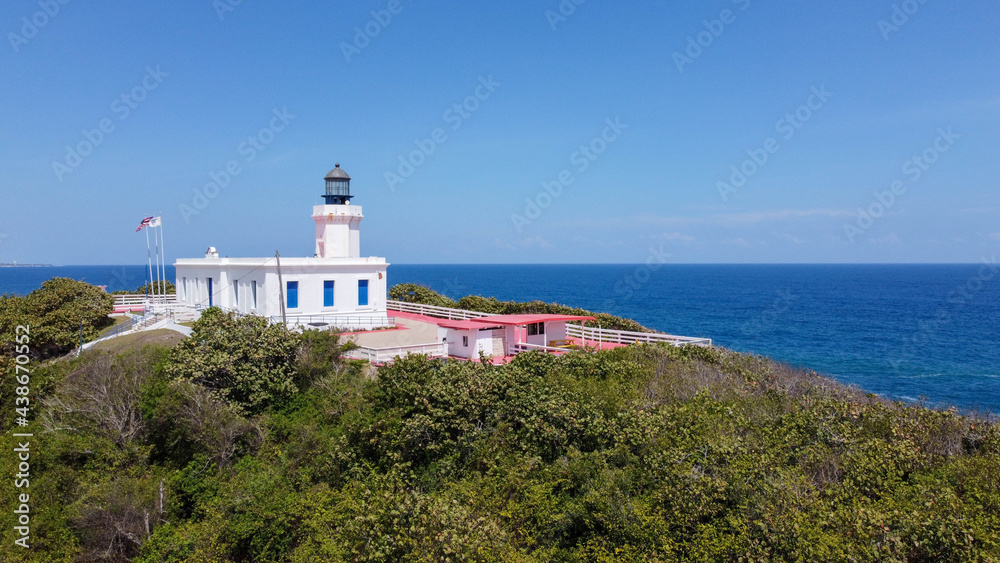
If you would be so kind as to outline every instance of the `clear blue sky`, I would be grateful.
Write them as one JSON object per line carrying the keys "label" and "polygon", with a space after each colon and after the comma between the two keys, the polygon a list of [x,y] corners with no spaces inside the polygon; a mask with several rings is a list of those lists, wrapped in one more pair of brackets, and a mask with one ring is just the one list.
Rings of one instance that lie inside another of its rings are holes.
{"label": "clear blue sky", "polygon": [[[41,16],[46,1],[11,0],[0,9],[0,70],[5,82],[0,94],[0,261],[88,264],[144,263],[146,241],[133,229],[146,214],[163,213],[168,257],[199,257],[210,244],[228,256],[312,255],[314,233],[310,207],[320,202],[324,175],[338,161],[353,177],[354,202],[365,207],[361,252],[398,263],[641,262],[667,252],[671,262],[976,262],[1000,249],[1000,9],[996,2],[818,0],[804,3],[717,0],[710,2],[617,2],[586,0],[561,20],[559,0],[475,3],[454,1],[268,2],[247,0],[225,12],[210,0],[152,3],[71,1]],[[195,215],[194,194],[233,161],[240,172]],[[386,180],[424,139],[425,153],[403,182]],[[102,124],[109,129],[91,153],[76,161],[66,146],[84,148]],[[240,145],[271,125],[257,154]],[[542,188],[562,174],[567,183],[553,199]],[[733,183],[733,166],[753,173]],[[376,36],[366,43],[355,36],[365,27]],[[581,145],[603,153],[583,156]]]}

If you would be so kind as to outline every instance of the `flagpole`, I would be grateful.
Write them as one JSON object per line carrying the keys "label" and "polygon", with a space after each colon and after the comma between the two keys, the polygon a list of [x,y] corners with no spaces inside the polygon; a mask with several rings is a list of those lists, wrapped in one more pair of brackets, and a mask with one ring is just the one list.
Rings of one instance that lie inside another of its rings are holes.
{"label": "flagpole", "polygon": [[160,258],[159,239],[155,227],[152,227],[154,236],[155,256],[155,268],[154,270],[157,280],[154,286],[157,291],[157,299],[162,293],[162,289],[160,283]]}
{"label": "flagpole", "polygon": [[167,282],[166,277],[166,257],[163,238],[162,215],[160,221],[160,240],[161,260],[161,264],[163,283],[163,292],[165,300],[167,295],[166,286]]}
{"label": "flagpole", "polygon": [[166,301],[167,292],[166,291],[166,279],[165,275],[166,267],[166,259],[163,236],[162,215],[160,215],[160,226],[159,224],[160,232],[160,247],[162,255],[162,267],[164,283],[164,297]]}
{"label": "flagpole", "polygon": [[148,230],[143,227],[146,232],[147,250],[147,258],[149,269],[150,283],[152,283],[152,261],[150,251],[149,239],[148,234]]}
{"label": "flagpole", "polygon": [[[154,231],[154,236],[156,240],[157,250],[157,275],[159,279],[158,283],[159,297],[162,302],[165,298],[166,291],[165,290],[165,281],[163,278],[163,273],[162,264],[163,260],[160,235],[158,231]],[[158,223],[160,218],[158,216],[153,219]]]}
{"label": "flagpole", "polygon": [[154,272],[156,277],[156,281],[154,284],[154,300],[158,300],[161,292],[159,279],[160,273],[160,265],[159,242],[155,228],[153,228],[155,257],[154,268]]}

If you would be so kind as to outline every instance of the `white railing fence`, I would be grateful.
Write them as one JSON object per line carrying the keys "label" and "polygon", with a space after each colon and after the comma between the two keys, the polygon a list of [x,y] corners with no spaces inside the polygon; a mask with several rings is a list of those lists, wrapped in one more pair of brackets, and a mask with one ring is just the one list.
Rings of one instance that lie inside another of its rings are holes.
{"label": "white railing fence", "polygon": [[[588,327],[578,324],[567,323],[567,336],[598,343],[610,343],[625,344],[663,342],[677,346],[686,345],[709,346],[713,345],[711,339],[629,331],[623,331]],[[484,317],[490,314],[480,312],[396,301],[387,301],[388,307],[393,310],[455,320],[463,320]]]}
{"label": "white railing fence", "polygon": [[628,331],[622,331],[589,327],[567,323],[567,336],[598,343],[611,343],[626,344],[663,342],[677,346],[687,345],[712,346],[712,339],[677,336],[655,333],[648,333]]}
{"label": "white railing fence", "polygon": [[534,351],[541,351],[554,354],[564,354],[573,351],[571,348],[563,348],[550,346],[538,345],[526,343],[513,343],[513,349],[515,353]]}
{"label": "white railing fence", "polygon": [[[301,316],[286,316],[288,328],[323,328],[330,327],[342,330],[368,330],[380,328],[394,328],[396,324],[396,318],[387,316],[353,316],[331,315],[305,315]],[[283,321],[281,316],[273,316],[268,319],[273,324],[279,324]]]}
{"label": "white railing fence", "polygon": [[391,300],[387,302],[387,307],[392,310],[402,312],[418,314],[439,318],[443,318],[453,320],[465,320],[489,316],[488,313],[419,304],[396,301]]}
{"label": "white railing fence", "polygon": [[173,304],[177,302],[177,296],[174,294],[160,295],[128,294],[130,295],[114,295],[114,304],[116,307],[145,305],[150,304]]}
{"label": "white railing fence", "polygon": [[368,361],[372,363],[388,363],[400,357],[404,357],[413,354],[418,354],[427,355],[433,357],[441,357],[446,355],[445,343],[416,345],[381,348],[359,347],[348,352],[344,355],[349,358]]}

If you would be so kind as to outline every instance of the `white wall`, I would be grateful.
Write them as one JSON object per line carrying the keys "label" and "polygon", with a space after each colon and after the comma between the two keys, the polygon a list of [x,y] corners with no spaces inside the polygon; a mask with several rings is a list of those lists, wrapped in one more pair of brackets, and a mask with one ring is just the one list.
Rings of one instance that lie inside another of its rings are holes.
{"label": "white wall", "polygon": [[321,258],[360,258],[360,224],[363,219],[362,207],[350,205],[322,205],[313,207],[313,219],[316,224],[316,255]]}
{"label": "white wall", "polygon": [[[489,356],[504,355],[502,348],[496,350],[494,340],[502,340],[503,329],[497,330],[491,329],[473,330],[447,329],[446,336],[448,343],[448,355],[471,359],[478,359],[480,352]],[[463,337],[467,337],[469,341],[468,347],[463,344]]]}
{"label": "white wall", "polygon": [[[448,345],[448,355],[465,358],[471,358],[478,357],[477,346],[477,342],[474,330],[470,330],[448,329],[447,335]],[[463,337],[468,338],[469,346],[463,346]]]}
{"label": "white wall", "polygon": [[[384,275],[382,280],[378,280],[378,271],[371,269],[367,271],[353,268],[345,272],[295,272],[281,275],[287,291],[288,282],[298,282],[298,307],[285,309],[288,315],[347,315],[386,312],[386,281]],[[334,304],[331,308],[324,306],[324,281],[334,280]],[[368,305],[359,305],[359,280],[368,280]],[[280,301],[275,300],[280,309]]]}
{"label": "white wall", "polygon": [[567,336],[566,321],[555,321],[553,322],[546,323],[546,335],[548,341],[561,340],[566,340]]}
{"label": "white wall", "polygon": [[[387,265],[384,261],[339,263],[310,259],[294,259],[282,262],[282,280],[286,289],[289,281],[298,281],[298,307],[285,311],[289,316],[308,315],[385,316],[388,284]],[[235,265],[226,259],[215,260],[179,261],[175,266],[179,301],[191,306],[209,307],[208,278],[213,279],[213,294],[212,305],[242,312],[276,317],[281,314],[281,288],[278,281],[277,269],[273,261],[264,266],[260,265],[269,259],[241,259]],[[327,279],[335,282],[335,301],[332,307],[324,307],[324,283]],[[363,307],[358,304],[358,281],[363,279],[369,281],[368,304]],[[257,281],[257,306],[253,307],[252,284]],[[238,301],[232,284],[239,286]]]}

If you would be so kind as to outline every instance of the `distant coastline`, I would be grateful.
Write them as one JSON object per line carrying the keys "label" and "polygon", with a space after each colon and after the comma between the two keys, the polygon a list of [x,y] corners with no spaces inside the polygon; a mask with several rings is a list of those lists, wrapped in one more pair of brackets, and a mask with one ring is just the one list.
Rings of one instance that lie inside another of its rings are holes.
{"label": "distant coastline", "polygon": [[16,263],[0,263],[0,268],[50,268],[55,266],[48,264],[21,264],[14,262]]}

